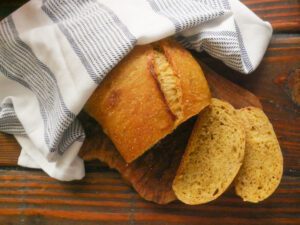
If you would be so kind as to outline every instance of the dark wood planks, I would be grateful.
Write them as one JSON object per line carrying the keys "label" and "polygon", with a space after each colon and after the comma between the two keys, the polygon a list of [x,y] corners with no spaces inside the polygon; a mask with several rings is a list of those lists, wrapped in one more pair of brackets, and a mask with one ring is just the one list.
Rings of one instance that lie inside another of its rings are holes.
{"label": "dark wood planks", "polygon": [[258,16],[267,21],[271,23],[275,32],[300,32],[300,7],[299,0],[260,0],[262,1],[256,0],[240,0],[242,2],[255,12]]}
{"label": "dark wood planks", "polygon": [[0,132],[0,166],[13,166],[17,165],[17,160],[20,153],[20,147],[13,136],[6,134]]}
{"label": "dark wood planks", "polygon": [[[300,32],[300,7],[299,0],[240,0],[256,13],[260,17],[265,20],[270,21],[273,27],[275,32]],[[0,0],[0,20],[6,16],[29,0]]]}
{"label": "dark wood planks", "polygon": [[233,194],[232,189],[218,200],[202,206],[189,206],[176,202],[163,206],[147,202],[143,200],[125,184],[117,173],[102,169],[102,173],[88,173],[85,179],[79,182],[64,183],[53,180],[41,172],[32,170],[30,174],[26,171],[6,171],[0,170],[0,223],[5,225],[8,220],[3,219],[9,216],[11,225],[24,224],[49,224],[53,225],[70,224],[106,224],[191,224],[219,224],[222,220],[222,224],[296,224],[300,222],[300,207],[300,185],[299,181],[294,177],[285,176],[279,188],[272,197],[260,204],[245,203]]}
{"label": "dark wood planks", "polygon": [[[17,225],[21,224],[40,225],[64,225],[129,224],[133,225],[204,224],[300,224],[300,153],[299,108],[292,102],[285,89],[285,81],[290,72],[300,67],[300,34],[300,19],[299,0],[241,0],[262,18],[271,22],[275,33],[280,33],[284,32],[293,34],[280,35],[276,34],[260,67],[252,75],[243,76],[229,69],[221,63],[202,54],[196,54],[216,71],[251,91],[259,96],[265,110],[273,123],[285,156],[285,168],[283,180],[275,194],[269,199],[258,205],[244,203],[230,191],[216,201],[202,206],[187,206],[177,202],[165,206],[161,206],[143,201],[122,180],[118,174],[103,168],[94,163],[87,165],[87,177],[81,182],[64,183],[56,181],[46,176],[43,172],[12,167],[0,167],[0,225]],[[3,18],[27,0],[0,0],[0,19]],[[0,145],[0,161],[7,165],[12,165]],[[10,151],[12,155],[16,164],[17,149],[13,147]]]}

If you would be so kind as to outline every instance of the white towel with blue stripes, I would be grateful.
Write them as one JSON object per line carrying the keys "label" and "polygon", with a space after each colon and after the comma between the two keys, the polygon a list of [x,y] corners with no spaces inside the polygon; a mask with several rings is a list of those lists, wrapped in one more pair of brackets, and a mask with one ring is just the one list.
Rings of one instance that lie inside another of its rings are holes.
{"label": "white towel with blue stripes", "polygon": [[[172,35],[186,47],[198,51],[205,51],[212,56],[221,60],[230,67],[242,73],[249,74],[259,65],[272,35],[272,28],[269,23],[263,21],[237,0],[32,0],[0,22],[0,131],[14,135],[22,148],[18,162],[22,166],[42,169],[52,177],[61,180],[70,180],[81,179],[85,174],[83,161],[77,156],[85,137],[84,132],[76,117],[89,97],[108,72],[136,45],[143,45]],[[5,149],[1,149],[0,154],[5,154]]]}

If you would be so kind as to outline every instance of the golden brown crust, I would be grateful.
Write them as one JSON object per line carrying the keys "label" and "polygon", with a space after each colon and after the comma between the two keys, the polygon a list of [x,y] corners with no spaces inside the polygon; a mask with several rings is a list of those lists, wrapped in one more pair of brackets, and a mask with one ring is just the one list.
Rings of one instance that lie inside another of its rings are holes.
{"label": "golden brown crust", "polygon": [[[96,90],[87,103],[85,109],[92,116],[101,124],[105,132],[111,139],[121,154],[127,162],[131,162],[141,155],[151,147],[158,141],[170,133],[181,123],[197,113],[210,103],[210,95],[207,83],[198,64],[188,52],[172,41],[165,40],[158,43],[167,59],[167,76],[172,78],[172,73],[175,77],[175,84],[170,89],[178,91],[178,101],[171,98],[168,87],[162,88],[163,84],[161,79],[157,79],[153,76],[153,72],[158,73],[161,67],[153,64],[153,57],[157,52],[152,45],[138,46],[114,69],[110,72]],[[178,102],[180,103],[178,113]]]}

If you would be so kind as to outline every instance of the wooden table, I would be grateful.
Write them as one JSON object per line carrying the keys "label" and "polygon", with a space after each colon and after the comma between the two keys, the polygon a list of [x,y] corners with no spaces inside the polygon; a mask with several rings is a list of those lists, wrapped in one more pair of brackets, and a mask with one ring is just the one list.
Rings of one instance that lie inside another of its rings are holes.
{"label": "wooden table", "polygon": [[[205,54],[194,54],[212,67],[215,71],[256,94],[263,104],[264,110],[271,120],[280,141],[284,156],[284,177],[278,189],[272,197],[259,204],[244,203],[229,190],[224,196],[209,204],[198,206],[188,206],[178,202],[163,206],[158,205],[144,201],[125,183],[117,173],[94,163],[87,164],[87,177],[81,181],[68,183],[59,182],[50,178],[41,171],[21,168],[16,166],[16,158],[18,147],[13,140],[6,146],[0,145],[0,225],[33,225],[37,224],[48,225],[86,225],[105,224],[158,225],[181,224],[276,224],[300,224],[300,107],[295,103],[300,96],[300,72],[296,70],[300,65],[300,0],[243,0],[243,2],[262,18],[271,22],[274,29],[274,34],[267,52],[259,68],[252,75],[242,75],[229,69],[220,62],[209,57]],[[4,17],[27,1],[25,0],[0,0],[0,19]],[[291,97],[291,93],[294,93],[294,103]]]}

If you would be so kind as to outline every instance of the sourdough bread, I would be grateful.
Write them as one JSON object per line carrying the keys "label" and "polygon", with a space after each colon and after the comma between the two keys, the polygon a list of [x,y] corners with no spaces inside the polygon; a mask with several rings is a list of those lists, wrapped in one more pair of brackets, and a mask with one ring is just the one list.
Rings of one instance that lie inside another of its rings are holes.
{"label": "sourdough bread", "polygon": [[171,133],[177,126],[191,117],[197,114],[210,103],[211,97],[207,82],[199,65],[189,52],[172,40],[163,40],[153,44],[135,47],[130,54],[123,59],[105,78],[87,102],[85,109],[90,115],[98,121],[103,128],[104,132],[108,135],[127,163],[131,162],[140,156],[165,136]]}

